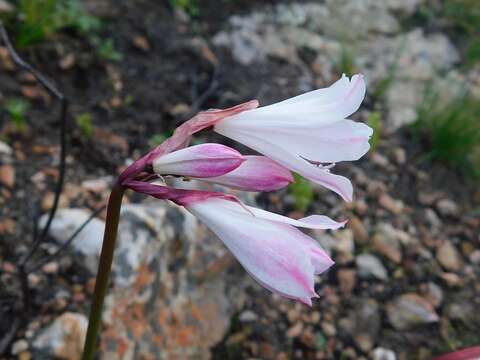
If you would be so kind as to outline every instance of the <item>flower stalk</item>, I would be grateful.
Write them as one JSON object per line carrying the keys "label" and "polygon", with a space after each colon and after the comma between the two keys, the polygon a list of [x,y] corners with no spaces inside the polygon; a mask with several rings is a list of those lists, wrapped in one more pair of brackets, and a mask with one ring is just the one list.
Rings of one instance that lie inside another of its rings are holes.
{"label": "flower stalk", "polygon": [[105,296],[107,291],[113,258],[118,228],[122,199],[126,188],[117,183],[113,188],[110,195],[108,203],[105,229],[102,247],[97,274],[93,298],[90,313],[88,326],[82,360],[93,360],[95,355],[98,332],[101,325],[102,310]]}

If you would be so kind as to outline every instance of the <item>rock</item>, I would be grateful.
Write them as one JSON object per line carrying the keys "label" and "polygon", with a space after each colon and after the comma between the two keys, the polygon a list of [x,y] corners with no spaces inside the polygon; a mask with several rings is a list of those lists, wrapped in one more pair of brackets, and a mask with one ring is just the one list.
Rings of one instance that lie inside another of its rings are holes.
{"label": "rock", "polygon": [[446,240],[437,250],[436,257],[441,266],[445,268],[446,270],[456,272],[460,270],[462,266],[462,263],[460,255],[456,248],[450,241]]}
{"label": "rock", "polygon": [[459,215],[460,211],[460,210],[457,204],[451,200],[447,199],[441,199],[436,203],[436,207],[440,214],[444,216],[452,216],[454,217]]}
{"label": "rock", "polygon": [[394,352],[392,350],[380,347],[373,349],[372,358],[372,360],[396,360],[396,356]]}
{"label": "rock", "polygon": [[461,301],[461,302],[449,304],[446,308],[446,313],[448,317],[452,320],[459,321],[466,325],[471,324],[473,319],[475,319],[475,313],[476,309],[474,307],[471,302],[465,301]]}
{"label": "rock", "polygon": [[351,269],[339,269],[337,273],[338,280],[340,289],[343,295],[351,295],[352,292],[355,287],[356,281],[356,274],[355,270]]}
{"label": "rock", "polygon": [[232,315],[240,309],[245,300],[245,286],[253,286],[253,281],[237,265],[220,240],[200,225],[194,217],[184,209],[168,203],[154,200],[139,204],[127,204],[122,209],[116,253],[113,266],[112,287],[106,299],[104,315],[104,330],[100,341],[101,358],[116,360],[131,360],[139,358],[208,358],[211,347],[222,339],[229,328]]}
{"label": "rock", "polygon": [[372,299],[361,299],[355,306],[355,327],[353,335],[353,338],[358,347],[364,352],[368,352],[372,349],[379,334],[381,324],[380,309],[378,303]]}
{"label": "rock", "polygon": [[34,341],[33,346],[38,352],[46,355],[50,358],[57,358],[67,360],[76,360],[81,358],[88,322],[87,318],[82,314],[67,312],[59,317],[49,326],[41,331]]}
{"label": "rock", "polygon": [[11,147],[9,145],[2,141],[0,141],[0,155],[5,156],[5,155],[9,157],[13,155],[13,151]]}
{"label": "rock", "polygon": [[347,224],[349,225],[347,225],[352,231],[354,240],[359,243],[366,243],[369,237],[368,232],[363,223],[358,217],[354,216],[352,216],[349,220]]}
{"label": "rock", "polygon": [[417,326],[439,322],[439,317],[430,303],[420,296],[414,293],[409,293],[400,296],[391,302],[387,304],[386,311],[387,309],[387,316],[389,321],[396,330],[405,330],[413,328]]}
{"label": "rock", "polygon": [[395,147],[393,150],[393,157],[395,161],[398,165],[403,165],[406,163],[407,159],[407,155],[405,149],[400,147]]}
{"label": "rock", "polygon": [[369,254],[361,254],[356,257],[355,262],[356,260],[356,265],[358,269],[358,274],[360,278],[367,279],[375,278],[379,280],[386,281],[388,280],[388,275],[387,271],[379,259],[373,255]]}
{"label": "rock", "polygon": [[352,254],[354,250],[353,232],[349,229],[346,229],[342,230],[338,230],[333,233],[337,241],[335,247],[335,248],[338,252],[348,254]]}
{"label": "rock", "polygon": [[302,322],[298,322],[292,326],[287,330],[286,334],[287,338],[295,338],[299,336],[302,333],[303,329],[303,324]]}
{"label": "rock", "polygon": [[469,255],[469,259],[472,264],[479,265],[480,263],[480,250],[475,250]]}
{"label": "rock", "polygon": [[5,0],[0,0],[0,14],[4,14],[11,13],[15,11],[15,6],[13,5],[9,2]]}
{"label": "rock", "polygon": [[398,215],[402,213],[404,209],[404,205],[402,201],[393,199],[390,195],[389,195],[385,193],[381,195],[380,194],[379,201],[378,199],[380,205],[387,210],[396,215]]}
{"label": "rock", "polygon": [[243,323],[252,322],[254,322],[258,320],[258,316],[257,314],[250,310],[246,310],[242,312],[239,317],[239,321]]}
{"label": "rock", "polygon": [[[98,258],[100,253],[105,225],[103,221],[97,218],[93,218],[76,237],[71,246],[75,252],[83,256],[85,266],[92,274],[97,271]],[[90,213],[86,210],[77,208],[70,209],[66,208],[64,209],[58,209],[49,229],[49,235],[55,239],[59,244],[64,244],[77,229],[90,217]],[[39,223],[40,227],[44,227],[48,218],[48,214],[44,214],[40,219]]]}
{"label": "rock", "polygon": [[402,258],[401,243],[400,244],[399,233],[390,225],[385,223],[379,225],[376,230],[376,234],[374,236],[372,240],[372,245],[375,250],[392,261],[396,263],[400,263]]}
{"label": "rock", "polygon": [[441,221],[433,209],[429,208],[428,208],[426,209],[425,210],[425,218],[427,222],[432,228],[436,228],[440,227],[441,223]]}
{"label": "rock", "polygon": [[0,165],[0,183],[10,188],[14,187],[15,181],[15,170],[13,166],[9,164],[2,164],[4,165]]}
{"label": "rock", "polygon": [[15,341],[12,345],[11,352],[13,355],[17,355],[27,350],[28,350],[29,346],[28,342],[24,339],[22,339]]}
{"label": "rock", "polygon": [[436,308],[437,308],[442,304],[443,300],[444,297],[442,288],[436,284],[432,282],[428,282],[422,289],[422,293],[424,298],[429,302]]}

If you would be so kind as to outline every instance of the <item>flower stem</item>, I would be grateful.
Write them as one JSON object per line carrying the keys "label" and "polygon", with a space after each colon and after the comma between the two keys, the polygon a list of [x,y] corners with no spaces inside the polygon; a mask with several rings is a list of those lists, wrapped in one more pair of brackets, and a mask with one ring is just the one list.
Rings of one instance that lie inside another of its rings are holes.
{"label": "flower stem", "polygon": [[121,204],[125,188],[118,184],[113,187],[110,195],[108,203],[105,229],[103,242],[96,280],[93,298],[91,306],[89,321],[83,353],[82,360],[93,360],[95,355],[97,338],[101,323],[102,309],[104,300],[108,287],[108,282],[111,270],[119,220]]}

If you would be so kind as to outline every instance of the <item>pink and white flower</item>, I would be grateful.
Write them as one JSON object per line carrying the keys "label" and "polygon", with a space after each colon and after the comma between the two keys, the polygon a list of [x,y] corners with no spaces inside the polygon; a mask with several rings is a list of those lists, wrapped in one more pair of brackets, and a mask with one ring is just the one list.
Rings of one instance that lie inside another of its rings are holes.
{"label": "pink and white flower", "polygon": [[324,272],[334,263],[316,241],[296,228],[300,227],[320,229],[336,229],[343,226],[344,222],[338,223],[327,217],[315,215],[303,219],[295,220],[259,209],[243,205],[228,199],[213,197],[204,200],[188,203],[184,206],[219,237],[251,276],[266,288],[273,292],[292,299],[298,300],[310,306],[312,297],[318,297],[314,288],[314,275]]}
{"label": "pink and white flower", "polygon": [[372,134],[372,129],[364,124],[345,119],[357,110],[365,96],[365,83],[362,75],[354,75],[351,80],[344,76],[328,88],[313,91],[272,105],[247,110],[225,118],[215,123],[214,131],[235,140],[263,154],[287,168],[334,191],[348,201],[352,201],[353,187],[348,179],[330,172],[331,165],[338,162],[357,160],[369,150],[369,139]]}

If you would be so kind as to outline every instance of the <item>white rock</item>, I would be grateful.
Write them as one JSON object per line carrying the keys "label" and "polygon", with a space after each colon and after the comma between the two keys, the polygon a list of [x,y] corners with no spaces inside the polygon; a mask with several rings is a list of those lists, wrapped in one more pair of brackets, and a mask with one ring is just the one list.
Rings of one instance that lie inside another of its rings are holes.
{"label": "white rock", "polygon": [[356,257],[355,262],[356,260],[356,265],[358,269],[358,276],[365,279],[374,278],[385,281],[388,280],[388,275],[387,271],[379,259],[373,255],[369,254],[361,254]]}
{"label": "white rock", "polygon": [[[80,232],[73,241],[71,245],[75,252],[79,253],[85,257],[85,265],[92,273],[96,272],[98,260],[102,244],[105,225],[104,221],[94,217]],[[58,209],[49,229],[49,235],[55,239],[59,244],[64,244],[79,227],[83,225],[90,216],[90,212],[84,209],[74,208],[65,208],[63,209]],[[47,213],[40,218],[39,225],[43,228],[46,224],[48,217]]]}
{"label": "white rock", "polygon": [[373,360],[396,360],[396,356],[394,352],[392,350],[380,347],[374,349],[372,354],[373,356]]}
{"label": "white rock", "polygon": [[48,327],[42,330],[33,343],[33,347],[38,350],[48,354],[52,357],[63,359],[76,360],[81,358],[88,322],[87,318],[82,314],[67,312],[59,317]]}

